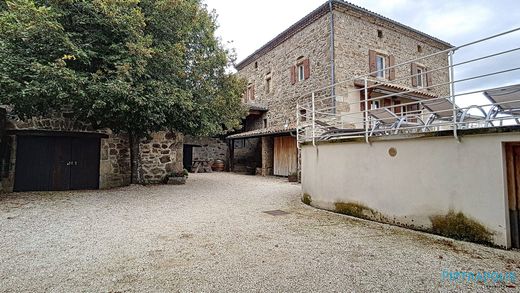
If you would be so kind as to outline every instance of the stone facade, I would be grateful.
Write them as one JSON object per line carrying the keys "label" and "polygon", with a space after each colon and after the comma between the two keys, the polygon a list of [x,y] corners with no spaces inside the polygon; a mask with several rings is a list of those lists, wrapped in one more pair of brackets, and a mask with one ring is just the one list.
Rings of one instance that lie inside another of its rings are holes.
{"label": "stone facade", "polygon": [[[296,118],[296,99],[318,89],[331,86],[331,71],[330,36],[331,12],[326,12],[310,23],[296,24],[304,27],[263,54],[254,55],[238,65],[238,75],[246,79],[254,88],[254,99],[248,99],[246,103],[268,107],[269,111],[258,120],[267,119],[267,126],[277,126],[294,122]],[[334,21],[334,54],[335,82],[346,81],[369,73],[369,50],[374,50],[383,54],[395,56],[395,64],[411,60],[448,49],[447,44],[386,19],[373,15],[362,9],[339,4],[335,0],[333,13]],[[338,101],[337,105],[339,112],[359,111],[359,106],[350,108],[349,104],[359,104],[359,95],[347,96],[347,91],[355,86],[350,82],[335,87]],[[290,72],[292,66],[296,65],[299,57],[309,58],[310,64],[310,78],[292,84]],[[439,68],[448,65],[448,56],[446,52],[418,62],[428,68]],[[396,67],[396,78],[393,83],[411,88],[411,78],[402,78],[410,75],[410,64]],[[432,73],[433,85],[449,81],[447,69]],[[445,86],[432,89],[430,93],[444,96],[450,90]],[[318,92],[320,96],[331,95],[330,89]],[[271,78],[268,92],[266,78]],[[261,129],[259,123],[248,123]]]}
{"label": "stone facade", "polygon": [[[97,133],[101,136],[100,143],[100,161],[99,188],[104,189],[130,185],[131,177],[130,146],[128,134],[116,134],[108,129],[95,130],[89,125],[60,116],[48,118],[36,117],[24,121],[16,118],[8,119],[6,125],[6,130],[11,132],[16,131],[55,131],[73,134],[89,133],[87,134]],[[143,139],[140,144],[139,163],[139,171],[144,183],[161,183],[169,172],[182,170],[182,154],[183,134],[164,132],[153,133],[149,138]],[[16,162],[17,134],[9,134],[4,137],[1,144],[1,176],[1,190],[5,192],[11,192],[14,186],[15,168]]]}
{"label": "stone facade", "polygon": [[100,169],[100,189],[106,189],[129,185],[131,181],[130,156],[130,148],[128,135],[122,134],[117,134],[109,133],[109,138],[101,138]]}
{"label": "stone facade", "polygon": [[193,145],[198,147],[193,147],[193,160],[208,160],[212,162],[216,160],[220,160],[224,161],[226,167],[230,166],[229,165],[229,149],[228,145],[225,140],[215,137],[197,137],[188,135],[184,137],[184,144]]}
{"label": "stone facade", "polygon": [[154,184],[163,182],[168,174],[172,172],[179,172],[183,170],[182,157],[183,159],[183,135],[179,133],[175,133],[162,131],[154,133],[148,138],[142,140],[139,147],[140,156],[139,157],[139,171],[145,184]]}
{"label": "stone facade", "polygon": [[[298,33],[288,39],[275,48],[238,70],[238,75],[244,78],[254,86],[255,98],[246,103],[267,107],[269,111],[256,120],[262,122],[267,118],[267,126],[283,125],[287,122],[294,123],[296,119],[296,99],[303,94],[330,84],[330,56],[329,52],[330,44],[330,37],[329,15],[325,15],[315,21]],[[297,64],[299,57],[308,58],[310,62],[310,77],[306,80],[297,82],[292,86],[291,81],[291,68]],[[268,93],[267,88],[266,76],[271,78]],[[254,123],[258,128],[262,127],[262,123]]]}

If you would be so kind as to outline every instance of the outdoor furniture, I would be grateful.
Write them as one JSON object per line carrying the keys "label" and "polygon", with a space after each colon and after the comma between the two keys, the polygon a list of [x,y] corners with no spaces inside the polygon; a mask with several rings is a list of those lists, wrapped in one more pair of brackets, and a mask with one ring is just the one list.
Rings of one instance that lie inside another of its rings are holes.
{"label": "outdoor furniture", "polygon": [[194,160],[194,163],[192,167],[192,172],[194,173],[198,173],[200,169],[203,172],[212,173],[211,165],[209,160]]}
{"label": "outdoor furniture", "polygon": [[363,135],[364,129],[344,128],[339,128],[331,125],[325,122],[316,119],[315,123],[325,129],[325,132],[321,134],[320,139],[324,140],[328,140],[332,138],[339,137],[350,136]]}
{"label": "outdoor furniture", "polygon": [[[511,118],[515,120],[516,124],[520,124],[520,84],[516,84],[518,85],[509,86],[486,91],[484,94],[490,101],[493,105],[486,117],[486,118],[492,126],[493,124],[491,120],[496,119],[498,115],[507,115],[512,116]],[[503,119],[500,120],[500,125],[502,125]]]}
{"label": "outdoor furniture", "polygon": [[394,131],[394,135],[398,133],[401,127],[413,127],[423,125],[422,123],[414,123],[407,121],[407,116],[397,116],[396,114],[385,108],[379,108],[375,109],[368,110],[368,114],[375,119],[374,123],[370,131],[370,136],[372,136],[376,131],[380,130],[384,131],[385,130],[389,130]]}
{"label": "outdoor furniture", "polygon": [[[441,98],[443,99],[426,100],[421,102],[424,108],[431,112],[431,113],[425,124],[427,126],[431,126],[434,122],[438,120],[443,121],[453,121],[453,112],[454,104],[447,98]],[[474,121],[483,120],[487,114],[481,106],[474,105],[466,108],[463,110],[455,105],[456,117],[456,122],[461,123],[467,121],[476,122]],[[479,110],[483,113],[482,117],[471,115],[467,112],[474,108]]]}

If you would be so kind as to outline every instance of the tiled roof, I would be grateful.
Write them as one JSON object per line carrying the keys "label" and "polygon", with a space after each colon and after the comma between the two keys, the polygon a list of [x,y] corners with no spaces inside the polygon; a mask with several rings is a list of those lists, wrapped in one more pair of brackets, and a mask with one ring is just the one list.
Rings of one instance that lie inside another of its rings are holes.
{"label": "tiled roof", "polygon": [[[278,46],[285,41],[299,32],[312,23],[326,14],[330,12],[329,1],[328,1],[307,15],[260,48],[240,62],[235,66],[237,70],[240,70],[252,62]],[[378,18],[399,27],[420,35],[437,43],[447,48],[453,47],[451,44],[398,22],[373,12],[361,7],[342,0],[331,0],[330,2],[332,5],[333,9],[342,8]]]}
{"label": "tiled roof", "polygon": [[241,133],[228,136],[227,139],[233,139],[248,138],[265,136],[281,134],[287,134],[296,131],[296,127],[294,125],[290,125],[286,128],[285,126],[281,125],[279,126],[273,126],[265,128],[259,129],[254,130]]}
{"label": "tiled roof", "polygon": [[[412,96],[416,98],[429,99],[438,98],[438,96],[432,93],[426,92],[426,90],[417,89],[411,88],[405,86],[389,83],[379,82],[373,83],[375,82],[369,82],[368,87],[372,89],[385,89],[397,93],[403,93],[403,95]],[[364,82],[360,80],[356,80],[355,85],[359,87],[364,87]]]}

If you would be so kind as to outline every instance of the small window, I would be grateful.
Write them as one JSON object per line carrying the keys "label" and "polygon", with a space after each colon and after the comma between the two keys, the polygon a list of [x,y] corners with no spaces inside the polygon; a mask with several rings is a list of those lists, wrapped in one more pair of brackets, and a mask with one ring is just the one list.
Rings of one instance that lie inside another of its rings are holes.
{"label": "small window", "polygon": [[380,102],[376,100],[377,101],[372,101],[371,109],[376,109],[380,108]]}
{"label": "small window", "polygon": [[270,93],[271,91],[271,84],[272,82],[271,75],[269,72],[266,76],[265,81],[265,87],[266,93]]}
{"label": "small window", "polygon": [[301,109],[299,113],[300,113],[300,121],[304,122],[305,120],[306,122],[307,117],[307,113],[305,109]]}
{"label": "small window", "polygon": [[385,70],[384,70],[386,66],[385,61],[386,58],[384,56],[380,55],[376,55],[376,68],[377,72],[376,77],[383,78],[385,77]]}
{"label": "small window", "polygon": [[249,83],[247,87],[246,98],[246,102],[249,101],[254,100],[255,98],[254,85],[251,83]]}
{"label": "small window", "polygon": [[417,70],[417,87],[424,87],[426,85],[425,78],[425,72],[424,68],[418,67]]}
{"label": "small window", "polygon": [[263,127],[266,128],[268,127],[268,123],[267,119],[263,119]]}
{"label": "small window", "polygon": [[417,50],[420,54],[421,52],[422,54],[423,50],[421,45],[417,45]]}
{"label": "small window", "polygon": [[297,67],[298,81],[303,81],[305,78],[305,68],[303,64],[299,64]]}
{"label": "small window", "polygon": [[383,36],[383,31],[381,30],[377,30],[377,32],[378,38],[382,38]]}
{"label": "small window", "polygon": [[254,64],[254,68],[257,69],[258,67],[258,62],[255,62]]}
{"label": "small window", "polygon": [[238,140],[234,140],[234,148],[244,148],[245,146],[245,139],[236,139]]}

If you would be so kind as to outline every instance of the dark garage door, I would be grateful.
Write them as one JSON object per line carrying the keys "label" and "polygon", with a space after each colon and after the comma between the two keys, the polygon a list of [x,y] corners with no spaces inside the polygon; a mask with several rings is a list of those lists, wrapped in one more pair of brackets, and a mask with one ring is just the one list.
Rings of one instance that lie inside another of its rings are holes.
{"label": "dark garage door", "polygon": [[100,138],[86,138],[51,136],[18,136],[16,158],[14,191],[55,191],[64,190],[97,189],[99,186],[99,172]]}

